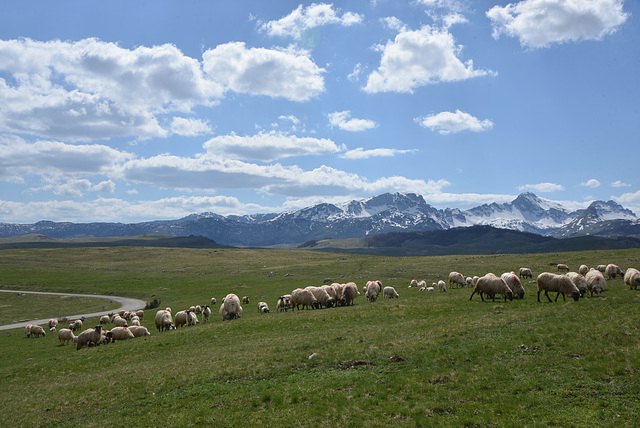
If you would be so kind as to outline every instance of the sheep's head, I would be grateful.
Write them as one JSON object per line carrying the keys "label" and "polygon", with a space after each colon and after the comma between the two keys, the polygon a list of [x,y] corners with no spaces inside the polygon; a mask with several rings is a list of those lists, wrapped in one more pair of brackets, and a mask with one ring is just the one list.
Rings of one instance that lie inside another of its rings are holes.
{"label": "sheep's head", "polygon": [[511,291],[507,291],[506,293],[506,297],[511,301],[513,300],[513,292]]}
{"label": "sheep's head", "polygon": [[516,295],[521,299],[523,299],[525,295],[525,293],[523,292],[521,292]]}
{"label": "sheep's head", "polygon": [[578,301],[581,295],[579,291],[574,291],[572,294],[572,296],[574,300],[574,301]]}

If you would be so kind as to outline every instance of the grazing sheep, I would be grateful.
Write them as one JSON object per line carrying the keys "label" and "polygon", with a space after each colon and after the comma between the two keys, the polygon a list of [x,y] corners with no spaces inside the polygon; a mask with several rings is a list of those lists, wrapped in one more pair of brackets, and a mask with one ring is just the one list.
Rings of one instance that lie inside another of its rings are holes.
{"label": "grazing sheep", "polygon": [[159,332],[166,330],[170,330],[174,328],[172,316],[170,311],[165,309],[166,310],[161,310],[157,311],[155,318],[155,324]]}
{"label": "grazing sheep", "polygon": [[518,276],[512,271],[512,272],[502,274],[501,277],[507,284],[512,291],[513,295],[523,299],[525,295],[525,290],[520,281]]}
{"label": "grazing sheep", "polygon": [[96,345],[100,343],[102,338],[102,325],[97,325],[92,329],[88,329],[80,333],[77,337],[75,341],[76,345],[76,350],[79,350],[84,347],[88,347],[90,345]]}
{"label": "grazing sheep", "polygon": [[[446,292],[447,290],[447,285],[444,280],[439,280],[437,284],[438,290],[441,292]],[[435,289],[435,284],[431,287]]]}
{"label": "grazing sheep", "polygon": [[418,282],[418,287],[426,287],[426,280],[422,280]]}
{"label": "grazing sheep", "polygon": [[224,320],[229,320],[241,317],[243,310],[240,304],[239,298],[234,294],[231,293],[226,296],[221,304],[220,310],[220,314]]}
{"label": "grazing sheep", "polygon": [[356,284],[352,282],[348,282],[344,287],[343,294],[343,298],[344,306],[349,306],[349,304],[353,305],[354,303],[355,298],[359,295]]}
{"label": "grazing sheep", "polygon": [[575,301],[579,301],[580,294],[579,290],[570,278],[565,275],[560,275],[548,272],[544,272],[537,276],[537,281],[538,293],[537,291],[538,302],[540,302],[540,293],[543,291],[550,303],[552,301],[548,294],[549,291],[557,293],[555,301],[557,302],[559,295],[563,294],[563,300],[566,301],[565,295],[569,294]]}
{"label": "grazing sheep", "polygon": [[141,326],[140,320],[137,317],[131,321],[131,326]]}
{"label": "grazing sheep", "polygon": [[111,330],[112,336],[111,341],[115,342],[119,340],[125,340],[132,339],[135,337],[133,333],[130,329],[129,327],[116,327]]}
{"label": "grazing sheep", "polygon": [[606,267],[608,265],[598,265],[596,269],[602,273],[605,273]]}
{"label": "grazing sheep", "polygon": [[55,319],[50,319],[48,322],[49,331],[56,331],[57,325],[58,325],[58,321]]}
{"label": "grazing sheep", "polygon": [[142,326],[132,326],[127,328],[132,333],[135,338],[140,337],[147,336],[151,335],[151,334],[146,327]]}
{"label": "grazing sheep", "polygon": [[79,319],[78,319],[69,324],[69,329],[73,331],[80,330],[81,330],[83,325],[83,321]]}
{"label": "grazing sheep", "polygon": [[258,305],[258,310],[260,314],[265,314],[270,312],[269,309],[269,308],[266,302],[259,302]]}
{"label": "grazing sheep", "polygon": [[183,327],[188,325],[188,312],[190,312],[190,310],[184,310],[176,313],[174,318],[174,322],[176,329]]}
{"label": "grazing sheep", "polygon": [[39,336],[45,337],[46,335],[44,328],[38,325],[31,325],[30,328],[30,332],[29,337],[41,337]]}
{"label": "grazing sheep", "polygon": [[200,314],[202,311],[202,307],[200,305],[196,305],[195,308],[195,312],[196,314]]}
{"label": "grazing sheep", "polygon": [[397,292],[394,287],[390,286],[385,286],[383,290],[383,299],[386,298],[390,299],[395,298],[399,298],[399,296]]}
{"label": "grazing sheep", "polygon": [[249,297],[247,296],[243,296],[242,299],[242,303],[245,304],[249,304],[250,302]]}
{"label": "grazing sheep", "polygon": [[320,287],[329,294],[328,295],[333,299],[334,303],[337,302],[337,296],[336,289],[331,285],[324,285]]}
{"label": "grazing sheep", "polygon": [[584,276],[589,270],[588,266],[584,264],[579,267],[579,273]]}
{"label": "grazing sheep", "polygon": [[634,268],[628,268],[625,273],[624,278],[624,284],[630,287],[630,290],[637,290],[640,285],[640,271]]}
{"label": "grazing sheep", "polygon": [[120,327],[126,327],[128,324],[126,319],[122,317],[118,316],[114,318],[113,322],[115,326]]}
{"label": "grazing sheep", "polygon": [[292,301],[291,299],[292,306],[299,310],[300,310],[300,305],[302,305],[302,309],[311,308],[313,309],[318,307],[318,303],[316,297],[308,290],[299,288],[292,291]]}
{"label": "grazing sheep", "polygon": [[479,279],[479,276],[475,276],[474,275],[473,280],[472,284],[474,288],[476,284]]}
{"label": "grazing sheep", "polygon": [[217,302],[215,297],[212,297],[211,300],[211,305],[215,305],[216,303]]}
{"label": "grazing sheep", "polygon": [[187,316],[187,326],[191,326],[199,324],[199,322],[196,313],[193,311],[188,311]]}
{"label": "grazing sheep", "polygon": [[565,274],[565,275],[571,279],[574,284],[578,289],[580,293],[580,297],[584,297],[586,293],[587,289],[586,279],[585,279],[584,275],[581,274],[576,272],[569,272]]}
{"label": "grazing sheep", "polygon": [[317,301],[319,306],[321,307],[323,306],[328,308],[332,307],[335,303],[335,299],[330,296],[328,292],[321,287],[308,286],[308,287],[304,288],[309,291],[313,294]]}
{"label": "grazing sheep", "polygon": [[110,323],[110,319],[108,315],[104,315],[100,318],[99,322],[101,325]]}
{"label": "grazing sheep", "polygon": [[606,280],[602,274],[599,270],[591,269],[585,276],[586,281],[587,285],[587,291],[589,291],[592,298],[594,292],[600,297],[601,292],[605,290],[606,286]]}
{"label": "grazing sheep", "polygon": [[208,321],[210,317],[212,312],[209,306],[210,305],[204,305],[202,308],[202,312],[203,322],[207,322]]}
{"label": "grazing sheep", "polygon": [[381,283],[380,281],[370,281],[368,282],[367,283],[366,294],[367,301],[371,302],[375,302],[382,288]]}
{"label": "grazing sheep", "polygon": [[460,286],[462,288],[464,288],[465,282],[464,277],[461,273],[457,272],[450,272],[449,277],[449,285],[453,285],[456,284]]}
{"label": "grazing sheep", "polygon": [[473,287],[473,277],[467,276],[469,277],[465,277],[465,280],[466,286],[470,288]]}
{"label": "grazing sheep", "polygon": [[527,277],[531,278],[533,277],[532,272],[530,268],[522,267],[519,270],[519,274],[520,278]]}
{"label": "grazing sheep", "polygon": [[105,345],[112,342],[113,333],[111,331],[107,330],[103,330],[101,333],[101,338],[99,344],[101,345]]}
{"label": "grazing sheep", "polygon": [[565,264],[558,264],[557,266],[557,270],[560,271],[569,271],[569,267]]}
{"label": "grazing sheep", "polygon": [[342,302],[343,298],[344,285],[339,283],[332,283],[330,286],[334,288],[336,296],[335,297],[336,305],[338,302]]}
{"label": "grazing sheep", "polygon": [[292,308],[292,306],[291,302],[292,296],[290,295],[282,295],[284,296],[280,296],[276,305],[276,311],[279,312],[286,311],[290,308]]}
{"label": "grazing sheep", "polygon": [[412,280],[411,281],[409,287],[410,288],[418,287],[418,281],[414,279]]}
{"label": "grazing sheep", "polygon": [[61,329],[58,333],[58,338],[61,344],[61,345],[65,345],[69,343],[70,342],[75,342],[76,338],[72,330],[68,329]]}
{"label": "grazing sheep", "polygon": [[25,333],[28,338],[30,337],[31,333],[31,324],[27,324],[29,325],[25,326]]}
{"label": "grazing sheep", "polygon": [[505,303],[508,299],[513,301],[513,293],[505,281],[491,273],[489,273],[479,278],[470,297],[471,301],[474,294],[478,293],[484,302],[483,294],[486,294],[495,302],[495,295],[499,294],[503,296]]}
{"label": "grazing sheep", "polygon": [[136,314],[141,320],[144,316],[144,311],[142,310],[138,310],[137,309]]}
{"label": "grazing sheep", "polygon": [[614,279],[618,276],[623,276],[623,273],[620,267],[614,264],[609,264],[605,269],[605,273],[607,276],[609,280]]}

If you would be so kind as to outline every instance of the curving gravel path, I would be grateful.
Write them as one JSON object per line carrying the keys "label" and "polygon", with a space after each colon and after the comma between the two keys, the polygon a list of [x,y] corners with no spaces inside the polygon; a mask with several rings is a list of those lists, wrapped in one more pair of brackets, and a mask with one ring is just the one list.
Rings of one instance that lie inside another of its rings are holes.
{"label": "curving gravel path", "polygon": [[[118,309],[87,314],[67,315],[66,317],[71,320],[79,318],[83,316],[86,318],[101,316],[120,310],[130,311],[145,308],[146,302],[138,299],[128,298],[115,296],[78,294],[61,293],[51,292],[40,292],[13,290],[0,290],[0,292],[22,293],[29,294],[42,294],[49,295],[70,296],[98,298],[115,301],[123,305]],[[23,322],[18,322],[7,325],[0,325],[0,330],[7,330],[9,329],[25,327],[29,324],[47,324],[50,318],[35,320],[31,320]]]}

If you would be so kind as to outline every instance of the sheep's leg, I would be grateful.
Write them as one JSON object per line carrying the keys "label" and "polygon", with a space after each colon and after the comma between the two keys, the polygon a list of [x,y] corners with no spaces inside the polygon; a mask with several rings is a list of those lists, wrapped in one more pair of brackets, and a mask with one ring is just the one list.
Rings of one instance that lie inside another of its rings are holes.
{"label": "sheep's leg", "polygon": [[537,301],[540,302],[541,302],[540,299],[540,295],[541,291],[539,290],[537,293]]}
{"label": "sheep's leg", "polygon": [[557,292],[556,297],[554,301],[557,302],[558,298],[560,294],[560,292]]}
{"label": "sheep's leg", "polygon": [[475,288],[471,295],[469,300],[471,301],[473,296],[476,292]]}
{"label": "sheep's leg", "polygon": [[551,301],[552,303],[552,299],[549,297],[548,292],[549,291],[545,290],[545,295],[550,303]]}

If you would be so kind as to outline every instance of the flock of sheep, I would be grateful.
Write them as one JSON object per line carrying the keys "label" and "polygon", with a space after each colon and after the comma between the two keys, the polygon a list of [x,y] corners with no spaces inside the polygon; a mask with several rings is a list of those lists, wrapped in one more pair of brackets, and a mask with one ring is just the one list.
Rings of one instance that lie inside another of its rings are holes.
{"label": "flock of sheep", "polygon": [[[623,276],[624,283],[632,290],[640,288],[640,271],[634,268],[628,268],[625,273],[616,264],[600,265],[595,268],[589,268],[585,265],[581,265],[577,272],[569,272],[569,267],[565,264],[557,264],[558,272],[565,271],[564,275],[544,271],[536,277],[537,290],[537,299],[540,303],[540,294],[544,293],[550,303],[552,300],[548,292],[556,292],[555,302],[561,294],[566,302],[567,295],[577,301],[589,291],[592,298],[594,293],[599,297],[606,287],[605,274],[609,280]],[[466,277],[458,272],[450,272],[449,277],[449,287],[474,287],[470,299],[477,293],[484,302],[484,295],[495,301],[495,295],[501,295],[505,302],[515,297],[524,298],[526,292],[519,278],[534,278],[531,269],[523,267],[519,271],[519,276],[512,271],[504,273],[499,277],[492,273],[488,273],[481,277]],[[408,288],[419,287],[420,291],[433,291],[437,288],[441,291],[446,291],[447,285],[442,279],[428,287],[425,281],[412,280]]]}
{"label": "flock of sheep", "polygon": [[[577,301],[588,292],[593,297],[594,293],[599,297],[606,287],[605,274],[609,280],[621,277],[631,290],[637,290],[640,286],[640,271],[630,267],[624,272],[615,264],[603,265],[590,269],[585,265],[581,265],[577,272],[570,272],[566,264],[557,264],[558,273],[542,272],[536,278],[538,303],[542,292],[551,303],[549,292],[556,292],[555,302],[561,293],[565,301],[567,295]],[[78,349],[151,335],[148,329],[140,324],[145,311],[139,310],[132,312],[121,311],[100,317],[99,324],[81,332],[84,318],[72,321],[68,327],[59,330],[58,338],[62,346],[73,342]],[[507,272],[498,277],[491,272],[483,276],[466,277],[458,272],[450,272],[448,284],[441,280],[427,287],[426,281],[411,280],[409,288],[418,287],[420,291],[446,291],[448,287],[473,287],[470,301],[477,293],[483,301],[485,296],[495,301],[496,294],[502,296],[505,302],[515,297],[524,298],[525,291],[520,278],[534,278],[530,268],[520,268],[518,276],[513,272]],[[340,305],[345,306],[353,305],[355,298],[361,294],[354,282],[344,284],[336,283],[319,287],[312,286],[294,289],[291,294],[280,296],[276,304],[276,312],[292,310],[327,308]],[[202,317],[202,321],[207,322],[211,315],[211,306],[216,305],[216,298],[211,298],[211,305],[193,306],[172,315],[171,308],[159,310],[155,316],[155,326],[159,332],[197,325],[199,313]],[[243,312],[241,304],[249,304],[249,296],[241,298],[231,292],[221,301],[219,313],[223,320],[239,319]],[[362,290],[368,302],[375,302],[380,294],[385,298],[399,298],[395,287],[387,286],[383,288],[380,280],[367,282]],[[26,337],[44,337],[46,333],[44,327],[37,325],[28,325],[25,329]],[[265,314],[270,312],[268,304],[262,301],[258,303],[258,313]],[[58,320],[50,319],[48,324],[49,332],[57,332]],[[107,324],[115,325],[110,331],[103,327]],[[81,331],[76,337],[75,331]]]}

